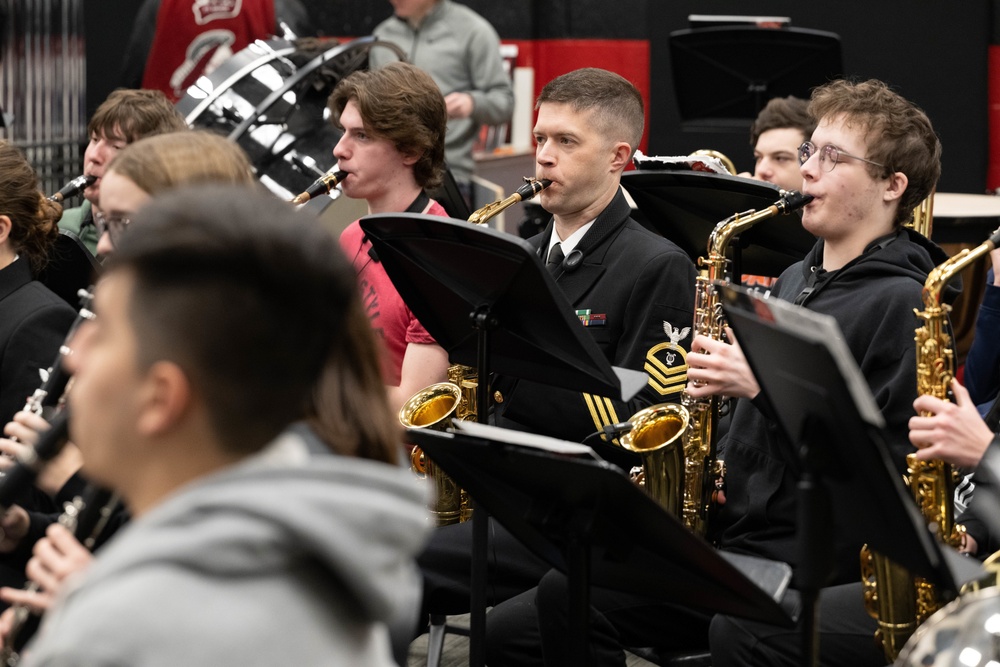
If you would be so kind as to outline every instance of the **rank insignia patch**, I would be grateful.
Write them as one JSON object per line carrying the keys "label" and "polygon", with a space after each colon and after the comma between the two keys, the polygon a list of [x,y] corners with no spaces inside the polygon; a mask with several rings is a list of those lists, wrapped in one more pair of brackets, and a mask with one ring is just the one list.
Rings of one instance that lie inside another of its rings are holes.
{"label": "rank insignia patch", "polygon": [[664,333],[669,337],[669,342],[658,343],[647,351],[644,369],[649,375],[648,384],[660,394],[665,396],[679,392],[683,389],[687,381],[687,375],[686,352],[680,344],[690,333],[691,327],[674,327],[668,322],[664,320],[663,325]]}
{"label": "rank insignia patch", "polygon": [[575,310],[577,316],[585,327],[600,326],[605,326],[607,323],[607,318],[606,314],[593,314],[590,309]]}

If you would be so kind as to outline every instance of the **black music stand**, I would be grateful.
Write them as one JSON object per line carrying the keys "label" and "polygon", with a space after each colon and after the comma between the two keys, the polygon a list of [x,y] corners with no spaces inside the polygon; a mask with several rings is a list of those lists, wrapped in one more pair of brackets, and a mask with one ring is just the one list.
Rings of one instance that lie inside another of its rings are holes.
{"label": "black music stand", "polygon": [[730,26],[674,31],[668,37],[674,87],[683,129],[716,129],[748,126],[771,98],[792,95],[808,100],[812,88],[840,77],[843,71],[839,36],[834,33],[794,28],[759,28],[755,26]]}
{"label": "black music stand", "polygon": [[407,438],[422,448],[505,527],[537,555],[568,575],[571,651],[566,664],[586,665],[589,588],[591,584],[714,612],[731,614],[777,624],[790,625],[792,619],[780,604],[791,579],[791,568],[785,563],[720,552],[692,532],[636,486],[620,469],[589,454],[574,454],[573,447],[588,450],[580,445],[475,424],[450,432],[410,429]]}
{"label": "black music stand", "polygon": [[[539,259],[534,248],[522,239],[463,221],[427,215],[402,213],[372,215],[361,219],[360,224],[401,297],[436,341],[448,352],[450,361],[476,367],[479,375],[477,398],[479,420],[486,421],[490,403],[489,380],[491,371],[588,393],[630,400],[646,383],[646,373],[612,367],[588,333],[581,327],[570,304]],[[483,664],[482,643],[485,627],[485,591],[486,519],[481,511],[473,511],[473,560],[470,630],[470,665]]]}
{"label": "black music stand", "polygon": [[[752,209],[761,210],[771,205],[780,198],[780,189],[772,184],[734,176],[705,172],[656,169],[656,162],[644,162],[641,169],[623,174],[622,183],[652,228],[679,246],[694,260],[706,254],[708,240],[717,223],[735,213]],[[738,280],[743,273],[776,276],[789,265],[801,259],[815,243],[816,239],[802,227],[800,210],[756,224],[732,242],[733,275]]]}
{"label": "black music stand", "polygon": [[767,299],[740,287],[720,286],[724,310],[764,394],[773,407],[780,427],[797,450],[788,454],[801,462],[799,517],[801,562],[796,576],[803,603],[803,657],[809,665],[817,664],[818,650],[816,619],[818,592],[830,576],[830,525],[855,526],[857,535],[872,548],[938,585],[943,595],[954,597],[963,583],[983,576],[981,565],[938,543],[927,527],[890,456],[884,437],[884,421],[866,383],[833,318],[775,299]]}

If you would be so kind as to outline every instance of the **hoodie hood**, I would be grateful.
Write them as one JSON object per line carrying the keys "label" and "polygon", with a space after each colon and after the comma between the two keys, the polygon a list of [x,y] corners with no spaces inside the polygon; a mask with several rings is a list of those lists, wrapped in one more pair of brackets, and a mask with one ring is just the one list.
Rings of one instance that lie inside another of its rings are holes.
{"label": "hoodie hood", "polygon": [[410,602],[419,594],[419,579],[413,559],[422,547],[430,527],[427,509],[427,487],[407,470],[366,460],[329,455],[308,457],[297,438],[287,435],[277,440],[266,452],[232,468],[186,486],[130,526],[106,547],[82,584],[85,589],[137,568],[166,567],[187,571],[207,579],[264,576],[301,567],[304,563],[321,568],[350,594],[358,615],[368,621],[389,620],[403,601]]}
{"label": "hoodie hood", "polygon": [[[835,272],[837,276],[836,281],[838,289],[851,290],[856,289],[859,283],[865,283],[874,279],[893,277],[910,278],[923,286],[930,271],[950,257],[936,244],[913,230],[903,228],[889,236],[876,240],[859,256]],[[800,278],[804,285],[809,282],[811,273],[822,266],[824,240],[819,240],[801,262]],[[952,303],[961,291],[961,278],[957,277],[942,291],[945,303]],[[822,285],[815,292],[822,290]]]}

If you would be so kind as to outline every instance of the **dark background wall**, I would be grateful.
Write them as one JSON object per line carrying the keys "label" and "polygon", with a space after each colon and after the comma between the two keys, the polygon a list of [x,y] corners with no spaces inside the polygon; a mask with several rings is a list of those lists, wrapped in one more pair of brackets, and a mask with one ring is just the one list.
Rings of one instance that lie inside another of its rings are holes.
{"label": "dark background wall", "polygon": [[[650,118],[648,153],[674,155],[709,147],[728,153],[740,168],[751,168],[751,154],[744,127],[717,132],[692,131],[681,129],[675,100],[667,38],[671,31],[687,28],[687,16],[692,13],[778,15],[791,17],[793,26],[835,32],[841,36],[845,75],[881,78],[927,110],[944,144],[944,170],[939,190],[961,192],[982,192],[985,186],[988,156],[987,105],[987,49],[996,31],[993,6],[998,0],[967,0],[959,5],[948,3],[908,3],[897,0],[841,0],[835,3],[804,3],[791,0],[715,0],[709,4],[701,0],[505,0],[467,0],[467,4],[492,22],[505,40],[649,40]],[[135,0],[88,0],[85,6],[88,35],[88,108],[92,110],[115,85],[125,41],[139,2]],[[302,0],[311,11],[318,34],[338,36],[363,36],[392,11],[387,0]],[[602,55],[601,64],[611,70],[634,70],[633,63]],[[581,61],[586,61],[586,43],[577,44]]]}
{"label": "dark background wall", "polygon": [[758,0],[752,4],[735,0],[715,0],[707,12],[706,3],[693,0],[675,0],[671,2],[657,2],[649,17],[652,86],[650,151],[679,155],[694,149],[708,147],[731,153],[738,166],[748,165],[752,155],[744,132],[726,133],[685,132],[679,128],[666,35],[673,30],[687,27],[686,15],[693,13],[736,14],[754,14],[790,16],[793,26],[833,32],[841,36],[844,75],[883,80],[927,111],[943,143],[943,171],[939,191],[976,192],[984,191],[987,160],[987,49],[991,38],[992,1],[970,0],[959,6],[942,3],[905,3],[890,1],[840,0],[834,3],[804,3],[787,0]]}

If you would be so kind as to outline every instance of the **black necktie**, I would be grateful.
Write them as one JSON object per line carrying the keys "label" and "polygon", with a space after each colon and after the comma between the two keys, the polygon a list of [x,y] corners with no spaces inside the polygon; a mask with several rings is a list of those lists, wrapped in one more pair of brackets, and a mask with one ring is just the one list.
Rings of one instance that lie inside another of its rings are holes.
{"label": "black necktie", "polygon": [[554,274],[562,264],[564,256],[560,243],[556,243],[551,249],[547,258],[546,267],[550,273]]}

